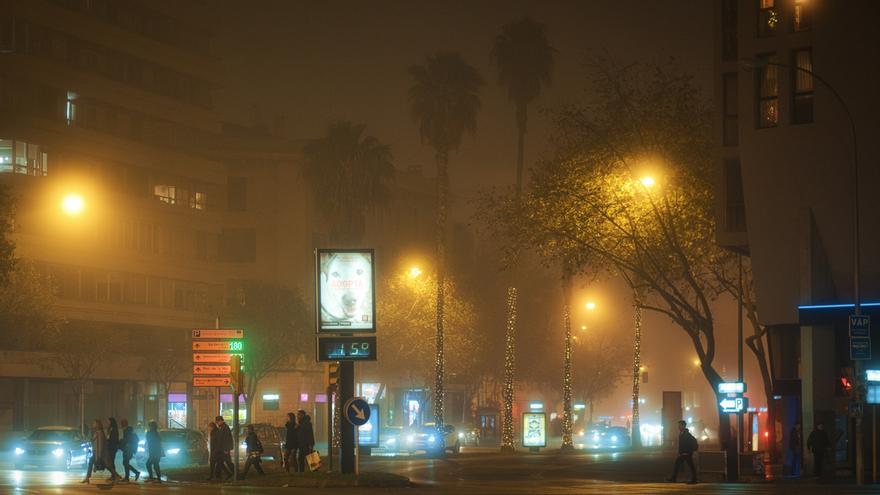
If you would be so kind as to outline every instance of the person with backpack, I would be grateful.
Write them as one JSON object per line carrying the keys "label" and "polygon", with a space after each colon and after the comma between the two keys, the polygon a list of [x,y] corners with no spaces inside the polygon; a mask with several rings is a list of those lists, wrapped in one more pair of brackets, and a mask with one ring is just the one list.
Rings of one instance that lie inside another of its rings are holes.
{"label": "person with backpack", "polygon": [[698,449],[698,444],[696,438],[689,432],[686,421],[678,421],[679,436],[678,443],[678,455],[675,461],[673,473],[671,477],[666,480],[670,482],[676,482],[679,470],[681,469],[683,463],[687,464],[691,472],[691,480],[687,483],[692,484],[697,484],[697,474],[693,459],[693,455]]}
{"label": "person with backpack", "polygon": [[120,423],[123,429],[123,436],[121,442],[121,448],[123,455],[123,464],[125,475],[123,482],[130,482],[130,474],[134,473],[136,482],[142,473],[131,465],[131,460],[137,451],[139,440],[138,436],[134,431],[133,427],[129,426],[127,419],[122,419]]}
{"label": "person with backpack", "polygon": [[263,452],[263,447],[261,442],[255,432],[253,425],[247,425],[247,435],[245,441],[247,458],[242,475],[241,480],[245,479],[252,465],[260,476],[265,475],[265,474],[261,466],[261,456]]}

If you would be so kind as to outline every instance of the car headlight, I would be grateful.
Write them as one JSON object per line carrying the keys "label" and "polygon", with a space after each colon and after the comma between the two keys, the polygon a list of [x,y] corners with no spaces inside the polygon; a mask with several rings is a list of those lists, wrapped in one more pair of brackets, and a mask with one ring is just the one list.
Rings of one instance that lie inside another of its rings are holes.
{"label": "car headlight", "polygon": [[25,450],[21,448],[17,447],[14,450],[14,454],[17,455],[23,455],[25,452]]}
{"label": "car headlight", "polygon": [[617,442],[618,441],[618,437],[616,435],[612,435],[611,437],[611,441],[613,442]]}
{"label": "car headlight", "polygon": [[52,452],[55,457],[59,457],[63,456],[65,452],[64,449],[60,448],[57,448],[52,451]]}
{"label": "car headlight", "polygon": [[181,449],[179,448],[172,448],[166,450],[166,453],[170,455],[175,455],[179,454]]}
{"label": "car headlight", "polygon": [[137,452],[140,453],[144,453],[145,451],[144,447],[140,446],[137,448]]}
{"label": "car headlight", "polygon": [[434,435],[430,435],[428,438],[428,441],[432,443],[436,440]]}
{"label": "car headlight", "polygon": [[407,443],[413,443],[415,439],[414,435],[408,435],[407,438]]}
{"label": "car headlight", "polygon": [[458,432],[458,437],[459,439],[463,439],[465,438],[465,434],[460,432],[459,434]]}

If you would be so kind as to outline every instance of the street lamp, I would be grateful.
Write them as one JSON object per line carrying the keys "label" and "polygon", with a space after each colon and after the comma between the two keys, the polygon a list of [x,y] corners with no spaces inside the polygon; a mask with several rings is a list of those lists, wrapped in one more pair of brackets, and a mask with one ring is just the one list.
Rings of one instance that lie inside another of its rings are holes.
{"label": "street lamp", "polygon": [[589,311],[594,311],[596,308],[596,303],[593,301],[588,301],[587,303],[586,301],[585,308]]}
{"label": "street lamp", "polygon": [[645,188],[649,188],[653,187],[656,183],[655,179],[651,176],[649,175],[641,178],[640,177],[640,181]]}
{"label": "street lamp", "polygon": [[414,265],[407,272],[410,278],[417,278],[423,274],[422,270],[419,266],[415,265]]}
{"label": "street lamp", "polygon": [[62,211],[68,215],[72,216],[76,216],[83,212],[85,208],[85,202],[82,196],[76,193],[70,193],[65,196],[62,201],[61,204]]}

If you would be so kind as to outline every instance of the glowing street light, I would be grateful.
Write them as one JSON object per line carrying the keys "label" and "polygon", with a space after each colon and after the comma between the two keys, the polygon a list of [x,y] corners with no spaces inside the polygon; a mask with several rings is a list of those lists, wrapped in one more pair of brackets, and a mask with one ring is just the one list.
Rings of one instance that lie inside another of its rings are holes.
{"label": "glowing street light", "polygon": [[422,273],[421,267],[417,266],[412,266],[408,271],[408,273],[409,277],[414,279],[419,277]]}
{"label": "glowing street light", "polygon": [[585,304],[585,308],[589,311],[594,311],[596,308],[596,303],[593,301],[589,301]]}
{"label": "glowing street light", "polygon": [[65,196],[62,201],[61,206],[62,210],[67,214],[71,216],[79,215],[85,209],[85,202],[82,196],[76,193],[72,193]]}
{"label": "glowing street light", "polygon": [[656,183],[655,179],[651,176],[645,176],[640,179],[640,181],[645,188],[649,188],[653,187]]}
{"label": "glowing street light", "polygon": [[587,329],[587,325],[582,325],[581,328],[582,331],[586,331]]}

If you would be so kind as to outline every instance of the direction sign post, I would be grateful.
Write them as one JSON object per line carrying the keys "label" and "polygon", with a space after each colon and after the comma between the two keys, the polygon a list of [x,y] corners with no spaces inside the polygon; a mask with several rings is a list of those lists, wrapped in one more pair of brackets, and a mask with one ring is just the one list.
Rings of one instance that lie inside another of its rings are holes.
{"label": "direction sign post", "polygon": [[353,397],[345,402],[344,409],[344,413],[347,421],[355,427],[354,444],[355,442],[355,462],[354,471],[355,475],[359,475],[359,434],[357,429],[368,422],[371,414],[370,407],[366,400],[360,397]]}
{"label": "direction sign post", "polygon": [[727,414],[740,414],[748,409],[748,398],[742,397],[728,397],[723,399],[718,403],[721,408],[721,412]]}

